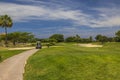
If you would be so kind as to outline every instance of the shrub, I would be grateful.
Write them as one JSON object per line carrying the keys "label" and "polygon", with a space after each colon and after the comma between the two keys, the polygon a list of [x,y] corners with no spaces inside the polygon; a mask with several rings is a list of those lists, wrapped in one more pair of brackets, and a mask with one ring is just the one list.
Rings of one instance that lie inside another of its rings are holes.
{"label": "shrub", "polygon": [[51,43],[47,43],[46,45],[49,49],[49,47],[55,45],[55,42],[49,42]]}

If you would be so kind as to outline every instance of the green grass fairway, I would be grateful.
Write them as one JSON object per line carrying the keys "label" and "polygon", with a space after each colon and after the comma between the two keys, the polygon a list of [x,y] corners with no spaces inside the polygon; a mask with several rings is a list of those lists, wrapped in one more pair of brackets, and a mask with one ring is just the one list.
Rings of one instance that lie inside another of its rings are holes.
{"label": "green grass fairway", "polygon": [[89,48],[81,47],[70,44],[61,44],[65,46],[61,47],[56,47],[46,48],[39,51],[35,54],[29,58],[28,62],[25,68],[24,80],[120,80],[120,43],[107,43],[101,48]]}
{"label": "green grass fairway", "polygon": [[3,49],[5,50],[0,50],[0,54],[1,58],[0,62],[10,57],[20,53],[26,50],[7,50]]}

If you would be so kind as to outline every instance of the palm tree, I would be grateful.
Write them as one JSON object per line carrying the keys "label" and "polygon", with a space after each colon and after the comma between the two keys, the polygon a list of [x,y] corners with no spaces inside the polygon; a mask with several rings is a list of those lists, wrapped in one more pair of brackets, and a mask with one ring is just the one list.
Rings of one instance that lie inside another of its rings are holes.
{"label": "palm tree", "polygon": [[11,28],[13,24],[11,17],[10,17],[7,15],[3,15],[1,16],[0,17],[0,26],[5,29],[5,36],[6,34],[5,41],[5,46],[7,47],[8,42],[7,41],[7,28]]}

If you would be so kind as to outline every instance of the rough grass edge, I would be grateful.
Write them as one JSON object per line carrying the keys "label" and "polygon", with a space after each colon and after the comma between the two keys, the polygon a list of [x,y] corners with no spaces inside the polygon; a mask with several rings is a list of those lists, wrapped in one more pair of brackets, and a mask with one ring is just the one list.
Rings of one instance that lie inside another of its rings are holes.
{"label": "rough grass edge", "polygon": [[2,60],[2,56],[0,54],[0,63]]}

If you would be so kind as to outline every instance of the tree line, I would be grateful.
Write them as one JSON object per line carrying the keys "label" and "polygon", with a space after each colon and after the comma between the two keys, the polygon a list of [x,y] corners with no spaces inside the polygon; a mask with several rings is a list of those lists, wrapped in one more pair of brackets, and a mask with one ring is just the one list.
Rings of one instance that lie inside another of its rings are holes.
{"label": "tree line", "polygon": [[[84,43],[99,42],[103,43],[106,42],[120,42],[120,30],[115,33],[115,37],[108,37],[104,35],[99,34],[97,35],[96,36],[94,40],[92,36],[91,36],[88,38],[82,38],[78,35],[72,36],[70,36],[66,38],[65,39],[63,34],[54,34],[49,37],[50,38],[44,39],[36,38],[35,35],[29,32],[16,32],[8,33],[7,36],[8,42],[13,44],[15,47],[17,43],[36,43],[36,41],[40,41],[44,43],[49,43],[48,46],[50,45],[54,45],[55,43],[64,42],[71,42]],[[4,34],[0,34],[0,42],[3,42],[1,41],[5,42],[6,35]]]}
{"label": "tree line", "polygon": [[110,37],[100,34],[96,35],[94,39],[92,36],[91,36],[87,38],[81,38],[78,34],[74,36],[70,36],[66,38],[65,39],[63,34],[55,34],[51,35],[48,39],[41,39],[42,42],[71,42],[84,43],[97,42],[102,42],[100,43],[109,42],[120,42],[120,30],[116,32],[114,37]]}
{"label": "tree line", "polygon": [[[7,36],[8,43],[12,43],[15,47],[17,45],[15,44],[22,43],[29,43],[36,42],[36,38],[35,37],[32,33],[28,32],[11,32],[13,33],[8,33]],[[4,35],[6,34],[0,34],[0,41],[2,45],[2,41],[3,43],[4,44],[6,36]]]}

